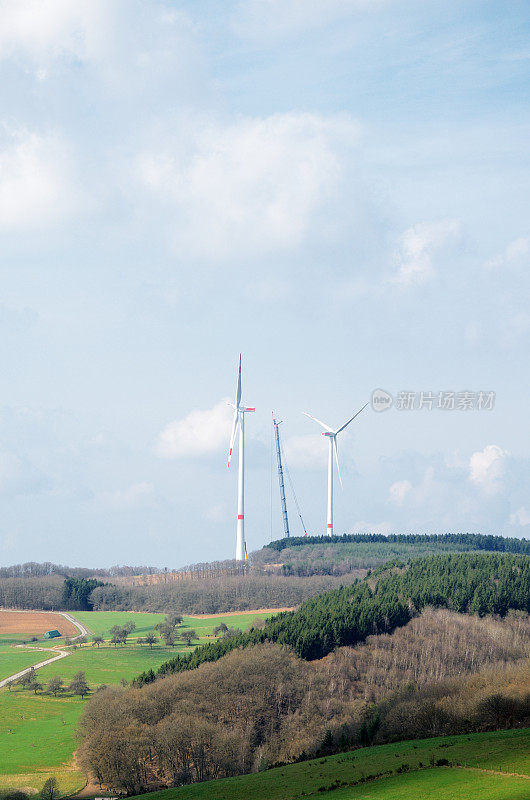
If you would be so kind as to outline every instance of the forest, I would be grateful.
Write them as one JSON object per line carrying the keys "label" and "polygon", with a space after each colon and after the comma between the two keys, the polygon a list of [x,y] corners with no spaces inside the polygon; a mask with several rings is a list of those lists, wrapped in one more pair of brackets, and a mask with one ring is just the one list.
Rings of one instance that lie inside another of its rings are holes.
{"label": "forest", "polygon": [[530,540],[491,535],[466,533],[452,534],[446,534],[345,534],[341,536],[325,536],[291,537],[273,541],[266,545],[265,548],[281,551],[286,547],[306,546],[315,544],[368,543],[393,543],[413,545],[435,545],[438,550],[460,550],[464,551],[477,550],[521,553],[530,554]]}
{"label": "forest", "polygon": [[371,635],[354,647],[341,647],[320,660],[304,661],[289,647],[267,642],[231,652],[214,663],[204,663],[195,670],[173,674],[137,689],[116,687],[100,690],[88,702],[79,726],[80,746],[78,757],[84,768],[102,783],[132,793],[266,769],[271,766],[394,740],[522,726],[530,724],[530,694],[528,688],[529,624],[527,614],[509,611],[504,618],[461,614],[446,608],[427,609],[394,632]]}
{"label": "forest", "polygon": [[[185,656],[178,656],[160,667],[158,671],[160,675],[192,669],[205,662],[217,660],[231,650],[268,641],[290,646],[299,657],[308,660],[322,658],[337,647],[357,644],[371,634],[388,633],[405,624],[416,614],[428,606],[449,608],[461,613],[492,614],[505,615],[510,608],[530,612],[530,560],[527,556],[507,553],[478,553],[474,552],[428,556],[413,560],[407,565],[390,567],[353,584],[328,591],[304,602],[296,611],[280,613],[271,618],[262,630],[255,630],[204,646]],[[137,678],[137,685],[154,681],[156,675],[151,670]]]}
{"label": "forest", "polygon": [[[392,535],[359,535],[339,537],[293,538],[272,543],[251,555],[244,575],[233,575],[234,561],[190,565],[177,571],[182,577],[178,582],[164,581],[165,570],[153,567],[114,566],[109,569],[72,568],[50,563],[38,564],[31,562],[0,568],[0,606],[12,608],[30,608],[47,610],[72,608],[63,593],[66,578],[96,579],[105,585],[97,585],[86,601],[96,610],[171,612],[185,614],[209,614],[265,608],[289,608],[297,606],[312,597],[342,585],[349,585],[394,558],[406,563],[412,558],[439,553],[470,551],[479,552],[529,552],[530,543],[524,540],[469,534],[448,534],[440,536]],[[138,575],[160,576],[160,582],[135,585]]]}
{"label": "forest", "polygon": [[347,575],[359,570],[372,569],[394,558],[408,559],[443,552],[463,552],[476,551],[530,553],[530,541],[477,534],[410,535],[353,534],[344,536],[302,537],[284,539],[272,542],[256,553],[252,554],[252,563],[254,567],[268,568],[286,576]]}

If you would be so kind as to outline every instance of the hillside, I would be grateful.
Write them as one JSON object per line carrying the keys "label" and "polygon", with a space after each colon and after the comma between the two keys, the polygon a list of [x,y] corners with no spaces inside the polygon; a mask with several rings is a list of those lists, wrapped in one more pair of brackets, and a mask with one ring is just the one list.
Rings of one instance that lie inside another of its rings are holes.
{"label": "hillside", "polygon": [[530,554],[530,542],[523,539],[513,539],[497,536],[473,534],[415,535],[350,534],[350,535],[327,537],[292,537],[271,542],[251,556],[253,565],[290,576],[333,575],[346,575],[355,571],[372,569],[390,560],[398,558],[406,561],[421,556],[439,553],[458,552],[506,552]]}
{"label": "hillside", "polygon": [[[505,614],[509,608],[530,612],[530,560],[528,556],[503,553],[468,553],[428,556],[413,560],[405,567],[388,569],[376,578],[366,578],[351,585],[330,591],[308,600],[295,611],[281,613],[271,618],[264,628],[198,649],[188,656],[175,658],[159,668],[158,675],[192,669],[204,662],[217,660],[233,649],[269,641],[291,646],[296,654],[305,659],[321,658],[336,647],[354,644],[365,639],[369,634],[389,632],[406,623],[418,612],[427,606],[452,608],[458,611],[482,614]],[[149,672],[138,677],[138,685],[155,680],[155,673]]]}
{"label": "hillside", "polygon": [[132,689],[99,692],[87,705],[80,724],[80,757],[86,769],[108,784],[132,792],[158,784],[172,785],[260,770],[281,762],[292,762],[356,747],[414,738],[528,726],[530,722],[528,610],[530,606],[530,560],[527,555],[473,552],[422,557],[402,566],[390,565],[355,583],[305,601],[296,611],[280,613],[246,633],[232,635],[170,660],[157,670],[142,674]]}
{"label": "hillside", "polygon": [[[115,567],[108,569],[69,568],[61,565],[26,563],[0,569],[0,607],[31,609],[81,609],[88,607],[101,611],[138,611],[189,614],[216,614],[260,608],[281,608],[298,606],[309,598],[364,577],[368,572],[395,558],[404,562],[421,556],[455,552],[503,552],[530,554],[530,541],[474,534],[406,535],[355,534],[338,537],[291,538],[272,542],[251,555],[244,569],[234,561],[195,564],[179,570],[167,571],[152,567]],[[89,589],[87,581],[94,578],[101,584],[79,602],[71,602],[80,598],[65,596],[65,580],[75,588]]]}
{"label": "hillside", "polygon": [[[263,772],[196,784],[142,795],[148,800],[290,800],[314,794],[326,798],[379,798],[387,800],[436,797],[440,800],[453,800],[457,796],[464,800],[521,800],[528,797],[530,770],[530,729],[409,741],[369,748],[280,767]],[[439,761],[449,762],[450,767],[435,767]]]}

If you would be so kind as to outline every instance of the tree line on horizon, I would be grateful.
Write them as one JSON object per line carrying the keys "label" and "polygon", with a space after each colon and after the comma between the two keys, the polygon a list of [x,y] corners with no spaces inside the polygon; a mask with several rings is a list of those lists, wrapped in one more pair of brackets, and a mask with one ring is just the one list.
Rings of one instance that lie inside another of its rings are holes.
{"label": "tree line on horizon", "polygon": [[360,534],[353,534],[292,537],[275,540],[265,545],[263,549],[272,549],[280,551],[286,548],[322,544],[328,545],[346,543],[374,543],[379,542],[413,544],[436,544],[442,549],[451,549],[456,547],[460,550],[479,550],[530,554],[530,540],[487,534],[461,533],[431,534]]}
{"label": "tree line on horizon", "polygon": [[[121,576],[157,571],[150,567],[115,567],[108,570],[93,571],[77,568],[71,576],[64,573],[70,568],[49,564],[40,565],[32,563],[0,568],[0,606],[49,610],[89,609],[107,611],[145,611],[187,614],[218,613],[266,608],[281,608],[298,606],[309,598],[342,585],[347,585],[396,556],[404,561],[434,552],[469,551],[511,552],[517,550],[529,551],[529,541],[476,534],[448,534],[440,536],[356,534],[343,537],[315,537],[286,539],[273,542],[251,555],[251,566],[245,575],[222,575],[222,563],[230,566],[233,562],[216,562],[220,570],[218,577],[141,586],[124,585],[112,582],[112,574],[122,570]],[[86,581],[97,580],[98,584],[88,592]],[[277,575],[275,562],[279,556],[283,562]]]}

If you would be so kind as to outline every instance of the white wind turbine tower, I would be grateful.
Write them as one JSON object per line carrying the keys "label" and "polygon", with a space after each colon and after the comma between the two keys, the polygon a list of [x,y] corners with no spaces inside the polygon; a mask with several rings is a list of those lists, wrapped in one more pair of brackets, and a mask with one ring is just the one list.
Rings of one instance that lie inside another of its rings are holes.
{"label": "white wind turbine tower", "polygon": [[305,415],[316,422],[325,429],[322,435],[328,437],[328,442],[329,446],[328,453],[328,486],[327,509],[327,527],[326,531],[328,536],[333,536],[333,455],[335,458],[339,479],[343,487],[338,458],[338,452],[336,438],[366,407],[368,402],[363,407],[338,429],[334,430],[324,423],[306,412],[303,412]]}
{"label": "white wind turbine tower", "polygon": [[248,412],[254,412],[256,408],[241,406],[241,353],[239,359],[239,366],[235,404],[233,404],[234,414],[227,466],[230,466],[232,454],[236,436],[239,429],[238,487],[237,527],[236,542],[236,559],[241,561],[246,560],[246,545],[244,531],[244,415]]}

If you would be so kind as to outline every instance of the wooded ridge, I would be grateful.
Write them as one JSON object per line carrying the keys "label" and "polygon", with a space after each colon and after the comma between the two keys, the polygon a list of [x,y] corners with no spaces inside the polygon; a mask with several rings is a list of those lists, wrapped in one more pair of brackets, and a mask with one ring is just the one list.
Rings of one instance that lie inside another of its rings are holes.
{"label": "wooded ridge", "polygon": [[197,648],[193,653],[169,660],[156,671],[145,672],[136,679],[136,686],[151,682],[158,676],[194,669],[201,663],[215,661],[234,649],[269,641],[290,646],[297,655],[306,660],[321,658],[338,647],[357,644],[371,634],[388,633],[405,624],[427,606],[448,608],[463,613],[505,615],[510,608],[530,612],[530,558],[525,555],[502,553],[453,553],[413,559],[405,568],[392,566],[376,577],[370,576],[351,585],[326,592],[303,603],[296,611],[279,613],[270,619],[262,630],[255,630]]}

